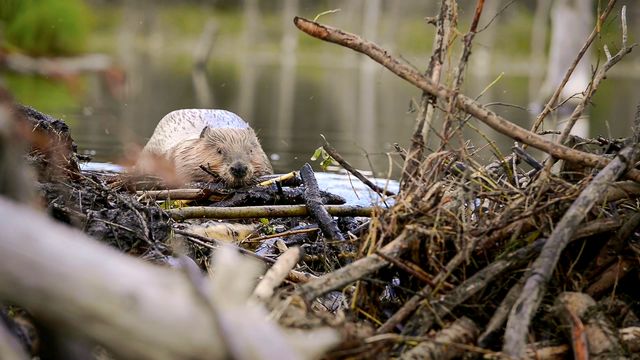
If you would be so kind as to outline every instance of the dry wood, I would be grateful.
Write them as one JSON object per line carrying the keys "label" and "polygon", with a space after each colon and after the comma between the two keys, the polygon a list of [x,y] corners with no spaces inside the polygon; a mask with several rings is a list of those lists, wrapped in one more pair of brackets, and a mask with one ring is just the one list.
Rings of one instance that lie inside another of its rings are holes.
{"label": "dry wood", "polygon": [[[187,219],[200,218],[227,219],[252,218],[296,217],[297,216],[309,216],[309,211],[305,205],[284,205],[280,206],[252,206],[232,208],[208,207],[188,207],[166,210],[167,214],[177,221],[183,221]],[[324,207],[331,216],[343,216],[370,217],[374,207],[366,207],[343,205],[324,205]]]}
{"label": "dry wood", "polygon": [[207,199],[214,193],[207,189],[188,189],[183,189],[157,190],[153,190],[137,191],[136,193],[139,197],[139,201],[143,201],[144,199],[159,200],[159,199],[166,200],[202,200]]}
{"label": "dry wood", "polygon": [[[475,294],[484,289],[491,282],[508,270],[522,266],[526,263],[542,248],[544,241],[539,240],[529,245],[519,249],[492,263],[468,278],[453,290],[445,294],[430,299],[425,303],[421,305],[411,317],[403,330],[403,334],[413,336],[419,336],[425,334],[433,325],[438,320],[450,313],[454,308],[462,303]],[[422,291],[417,295],[422,295]]]}
{"label": "dry wood", "polygon": [[452,134],[450,133],[451,125],[454,114],[455,100],[460,91],[464,78],[465,70],[467,66],[472,47],[472,42],[476,34],[478,23],[484,7],[484,0],[477,0],[473,19],[469,31],[463,36],[463,48],[454,77],[455,81],[452,89],[452,93],[448,104],[444,121],[440,149],[444,149],[445,145],[447,145]]}
{"label": "dry wood", "polygon": [[631,162],[637,158],[638,149],[633,147],[627,147],[620,152],[612,162],[600,172],[573,203],[556,226],[545,245],[540,255],[536,260],[528,273],[526,283],[518,300],[512,309],[507,325],[503,350],[508,356],[519,357],[524,356],[529,325],[534,314],[540,304],[546,285],[555,269],[561,253],[569,242],[572,236],[590,209],[601,197],[607,188],[609,183],[614,181],[625,172]]}
{"label": "dry wood", "polygon": [[391,196],[397,195],[395,193],[379,186],[375,184],[365,177],[361,172],[356,169],[349,163],[338,153],[336,149],[331,146],[324,136],[322,136],[324,142],[323,149],[336,161],[346,170],[357,178],[376,193]]}
{"label": "dry wood", "polygon": [[212,313],[195,293],[183,273],[152,265],[118,252],[89,238],[81,232],[50,220],[43,214],[0,198],[0,215],[3,239],[0,243],[0,296],[3,300],[21,304],[43,320],[54,323],[60,328],[80,333],[104,346],[115,355],[123,358],[160,359],[191,358],[196,359],[224,358],[225,354]]}
{"label": "dry wood", "polygon": [[[615,235],[610,238],[600,251],[588,272],[588,279],[599,273],[606,267],[612,264],[623,251],[630,237],[638,226],[640,226],[640,212],[636,212],[623,222],[622,226],[618,230]],[[593,293],[586,291],[591,295],[593,296]]]}
{"label": "dry wood", "polygon": [[481,347],[488,347],[498,333],[502,328],[508,317],[512,307],[519,295],[524,284],[524,279],[520,279],[509,291],[503,299],[486,326],[484,331],[478,338],[477,344]]}
{"label": "dry wood", "polygon": [[[419,109],[413,134],[411,138],[411,146],[404,158],[405,161],[401,179],[402,189],[406,189],[411,184],[416,171],[423,158],[424,149],[427,136],[433,121],[435,105],[437,101],[437,97],[423,90]],[[440,9],[436,23],[436,33],[433,45],[433,51],[427,68],[424,76],[430,78],[433,83],[439,83],[441,77],[443,65],[447,51],[450,46],[450,38],[453,31],[453,23],[455,23],[455,13],[453,7],[456,6],[454,1],[446,0],[440,1]]]}
{"label": "dry wood", "polygon": [[617,0],[609,0],[607,6],[598,19],[594,29],[587,39],[585,43],[570,66],[569,67],[562,80],[551,97],[546,104],[542,112],[537,116],[531,129],[532,132],[536,132],[540,125],[544,120],[544,119],[553,109],[555,107],[564,87],[569,80],[576,67],[596,37],[600,32],[602,25],[610,13]]}
{"label": "dry wood", "polygon": [[289,273],[297,264],[301,256],[301,251],[299,247],[295,247],[289,249],[279,257],[270,269],[266,273],[262,279],[255,288],[252,296],[261,301],[267,301],[273,295],[275,288],[279,286]]}
{"label": "dry wood", "polygon": [[[341,45],[362,53],[368,56],[411,84],[441,99],[447,99],[452,95],[450,90],[426,78],[416,70],[391,56],[388,51],[369,41],[363,39],[356,35],[302,18],[296,17],[293,22],[299,29],[314,37]],[[603,168],[609,163],[609,159],[593,154],[580,151],[558,144],[530,131],[518,126],[484,107],[469,97],[459,94],[456,99],[456,107],[461,110],[473,116],[495,130],[516,140],[548,153],[555,158],[592,167]],[[640,171],[632,169],[627,172],[626,176],[640,183]]]}
{"label": "dry wood", "polygon": [[[565,292],[558,296],[555,303],[555,311],[558,316],[566,327],[568,337],[571,341],[574,353],[584,359],[626,359],[626,353],[622,345],[618,336],[618,332],[615,328],[612,323],[596,305],[595,301],[592,298],[585,294],[573,292]],[[579,350],[575,346],[580,346]]]}
{"label": "dry wood", "polygon": [[457,358],[465,354],[465,350],[455,345],[460,344],[469,344],[473,343],[479,331],[476,324],[470,318],[462,317],[446,328],[438,332],[435,336],[433,340],[422,342],[409,351],[403,354],[400,358],[404,360],[421,359],[450,359]]}
{"label": "dry wood", "polygon": [[307,163],[301,168],[300,172],[305,188],[304,192],[305,196],[305,202],[310,215],[317,221],[319,227],[326,237],[334,241],[344,241],[344,237],[340,231],[335,220],[323,206],[317,181],[310,165]]}
{"label": "dry wood", "polygon": [[[389,264],[386,260],[375,254],[373,254],[357,260],[339,269],[308,282],[298,288],[298,293],[304,298],[310,301],[321,295],[333,290],[341,288],[371,273],[376,271]],[[414,234],[409,234],[404,230],[400,235],[379,250],[382,253],[390,257],[397,257],[406,251],[417,238]]]}
{"label": "dry wood", "polygon": [[590,284],[586,291],[590,296],[599,297],[606,291],[611,288],[616,286],[620,280],[632,270],[637,263],[637,260],[621,259],[619,261],[612,264]]}

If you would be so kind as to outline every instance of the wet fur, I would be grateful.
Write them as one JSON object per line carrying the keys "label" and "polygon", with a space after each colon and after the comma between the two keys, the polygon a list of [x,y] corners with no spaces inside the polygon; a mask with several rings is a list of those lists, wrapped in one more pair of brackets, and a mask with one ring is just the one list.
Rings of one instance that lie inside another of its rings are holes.
{"label": "wet fur", "polygon": [[[215,174],[226,184],[233,187],[240,187],[255,183],[258,177],[274,173],[266,155],[261,148],[254,131],[250,128],[245,129],[223,128],[208,128],[204,130],[201,138],[183,141],[168,152],[169,158],[174,164],[177,175],[189,181],[212,181],[212,176],[200,168],[201,164]],[[231,174],[230,167],[237,162],[244,164],[247,168],[247,174],[243,179],[237,179]]]}
{"label": "wet fur", "polygon": [[[198,109],[184,109],[174,111],[166,115],[159,123],[144,149],[143,154],[163,157],[170,161],[175,169],[176,175],[185,182],[208,182],[217,180],[200,168],[202,165],[228,186],[239,187],[255,183],[258,177],[274,173],[266,155],[262,149],[255,133],[247,123],[235,114],[224,110]],[[247,169],[246,175],[240,179],[233,176],[230,169],[235,164],[244,164]],[[138,168],[144,172],[144,162],[138,161]]]}

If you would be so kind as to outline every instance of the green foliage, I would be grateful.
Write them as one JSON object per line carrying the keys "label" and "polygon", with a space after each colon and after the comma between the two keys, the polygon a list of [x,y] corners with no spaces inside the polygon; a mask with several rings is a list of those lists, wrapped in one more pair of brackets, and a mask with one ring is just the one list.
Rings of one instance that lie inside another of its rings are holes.
{"label": "green foliage", "polygon": [[85,49],[88,31],[90,11],[81,0],[0,0],[0,21],[4,21],[4,36],[9,45],[32,55],[65,55],[79,53]]}
{"label": "green foliage", "polygon": [[315,161],[319,159],[323,159],[320,163],[321,168],[326,171],[328,167],[334,163],[335,161],[324,149],[323,147],[318,147],[315,151],[311,158],[310,157],[311,161]]}
{"label": "green foliage", "polygon": [[[80,99],[72,92],[68,85],[62,82],[44,78],[37,76],[28,76],[12,73],[0,73],[0,77],[4,80],[4,84],[14,96],[18,102],[31,106],[43,112],[56,117],[61,117],[71,109],[78,108]],[[65,120],[69,126],[74,127],[76,119],[72,117],[66,117]],[[77,90],[81,91],[83,84],[81,81]]]}

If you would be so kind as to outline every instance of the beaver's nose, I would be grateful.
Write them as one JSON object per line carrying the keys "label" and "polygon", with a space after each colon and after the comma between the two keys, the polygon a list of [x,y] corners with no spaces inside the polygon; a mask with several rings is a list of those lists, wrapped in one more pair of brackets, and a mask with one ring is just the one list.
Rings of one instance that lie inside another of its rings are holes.
{"label": "beaver's nose", "polygon": [[246,176],[248,170],[246,165],[241,163],[235,163],[230,167],[230,172],[234,177],[238,178],[242,178]]}

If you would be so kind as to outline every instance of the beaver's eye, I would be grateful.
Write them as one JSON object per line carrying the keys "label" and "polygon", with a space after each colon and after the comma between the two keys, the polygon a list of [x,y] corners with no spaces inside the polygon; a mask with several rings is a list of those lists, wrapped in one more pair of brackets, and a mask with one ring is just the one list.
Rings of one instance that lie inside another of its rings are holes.
{"label": "beaver's eye", "polygon": [[222,149],[218,148],[217,151],[218,154],[222,155],[223,151],[222,153]]}

